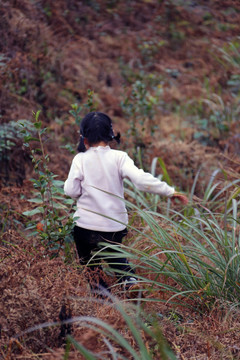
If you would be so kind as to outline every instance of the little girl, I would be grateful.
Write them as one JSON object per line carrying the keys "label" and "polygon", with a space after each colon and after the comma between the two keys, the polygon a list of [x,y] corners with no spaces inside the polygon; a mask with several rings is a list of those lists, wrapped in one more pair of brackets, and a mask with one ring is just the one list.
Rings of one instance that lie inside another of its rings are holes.
{"label": "little girl", "polygon": [[[81,264],[87,264],[92,257],[91,252],[99,249],[99,243],[104,242],[109,242],[113,244],[121,244],[123,238],[127,233],[126,226],[128,222],[128,216],[124,201],[124,194],[123,179],[128,178],[139,190],[179,199],[183,204],[187,204],[188,200],[186,196],[175,192],[174,188],[136,167],[132,159],[128,156],[126,152],[111,149],[108,145],[110,141],[115,140],[120,144],[120,132],[115,137],[112,127],[112,121],[106,114],[99,112],[91,112],[82,119],[80,127],[80,142],[78,148],[79,153],[73,159],[69,174],[64,186],[65,194],[73,198],[77,198],[77,210],[74,216],[77,217],[76,224],[74,228],[74,239]],[[122,277],[127,289],[137,283],[133,270],[128,263],[127,259],[121,258],[116,258],[116,253],[112,260],[108,258],[109,265],[117,272],[128,272],[128,274]],[[102,276],[98,274],[98,280],[92,288],[108,288]],[[100,267],[93,264],[90,268],[95,270],[95,274],[99,272]],[[93,260],[96,265],[96,257]]]}

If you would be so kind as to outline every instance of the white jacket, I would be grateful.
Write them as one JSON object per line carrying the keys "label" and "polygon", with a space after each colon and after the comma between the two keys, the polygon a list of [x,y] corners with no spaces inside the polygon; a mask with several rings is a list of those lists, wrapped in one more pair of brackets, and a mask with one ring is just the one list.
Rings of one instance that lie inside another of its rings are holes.
{"label": "white jacket", "polygon": [[149,173],[147,173],[135,166],[133,161],[125,152],[111,149],[109,146],[99,146],[97,147],[90,147],[86,152],[77,154],[73,159],[69,174],[64,186],[65,194],[73,198],[77,198],[77,210],[74,215],[77,219],[75,224],[80,227],[92,230],[108,232],[113,232],[123,230],[126,226],[128,222],[128,216],[124,201],[124,194],[123,179],[128,178],[140,190],[165,196],[171,196],[174,192],[174,188],[156,178]]}

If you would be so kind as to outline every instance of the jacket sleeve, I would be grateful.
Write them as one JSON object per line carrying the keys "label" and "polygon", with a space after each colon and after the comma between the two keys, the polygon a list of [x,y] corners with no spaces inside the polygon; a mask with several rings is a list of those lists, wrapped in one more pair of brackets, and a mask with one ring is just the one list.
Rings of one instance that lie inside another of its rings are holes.
{"label": "jacket sleeve", "polygon": [[81,181],[83,177],[81,171],[79,162],[77,156],[73,159],[71,166],[68,176],[68,177],[64,184],[64,190],[65,194],[73,198],[77,198],[81,196],[82,191],[81,186]]}
{"label": "jacket sleeve", "polygon": [[164,196],[168,196],[168,197],[172,196],[175,190],[165,182],[161,181],[157,178],[152,175],[152,174],[145,172],[141,169],[137,168],[134,164],[133,160],[126,154],[125,155],[122,160],[121,167],[121,176],[124,178],[128,178],[135,185],[137,189],[151,193],[158,194]]}

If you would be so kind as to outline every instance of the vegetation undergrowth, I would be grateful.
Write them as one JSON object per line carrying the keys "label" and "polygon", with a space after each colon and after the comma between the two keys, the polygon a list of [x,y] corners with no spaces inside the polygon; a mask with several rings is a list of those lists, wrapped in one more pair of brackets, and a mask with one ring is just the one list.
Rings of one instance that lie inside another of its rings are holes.
{"label": "vegetation undergrowth", "polygon": [[[22,338],[7,349],[8,340],[20,329],[55,318],[62,298],[71,288],[75,303],[80,286],[84,288],[83,296],[89,297],[89,293],[83,278],[74,272],[74,276],[70,277],[72,263],[63,264],[61,259],[49,259],[63,252],[65,245],[62,227],[66,222],[73,205],[63,195],[61,182],[56,177],[48,159],[43,159],[37,129],[34,125],[29,146],[36,151],[33,155],[37,161],[42,159],[34,176],[35,192],[29,205],[36,213],[30,212],[29,231],[34,235],[26,240],[19,233],[26,221],[22,212],[27,209],[25,202],[18,202],[29,195],[26,167],[30,156],[22,146],[23,135],[16,124],[16,119],[30,118],[31,109],[42,108],[42,117],[59,138],[52,144],[53,153],[48,153],[54,164],[56,148],[60,159],[69,163],[62,148],[73,150],[71,145],[60,146],[67,141],[76,142],[72,118],[68,114],[69,103],[73,103],[71,114],[79,126],[81,107],[76,103],[84,100],[85,86],[93,86],[102,111],[109,113],[119,125],[122,135],[125,130],[123,109],[120,105],[123,91],[122,82],[126,85],[124,94],[129,113],[129,124],[138,131],[138,138],[127,131],[126,150],[132,153],[140,166],[148,169],[152,157],[157,156],[156,163],[165,161],[174,185],[180,172],[188,184],[184,189],[190,188],[195,175],[195,167],[190,176],[187,170],[199,156],[202,163],[206,160],[204,154],[221,149],[222,172],[216,169],[200,200],[195,195],[201,196],[206,173],[199,180],[201,189],[190,191],[191,204],[181,212],[177,205],[172,208],[159,200],[158,196],[138,192],[128,181],[126,191],[130,213],[130,230],[123,249],[135,267],[143,288],[145,309],[154,302],[154,313],[161,312],[162,301],[173,309],[171,319],[175,318],[183,303],[199,309],[202,321],[185,327],[175,323],[174,332],[169,325],[165,333],[179,359],[239,359],[239,313],[232,309],[238,303],[238,297],[239,229],[239,117],[240,77],[239,2],[233,1],[115,1],[88,0],[83,2],[65,1],[10,1],[2,5],[0,72],[2,88],[0,118],[0,184],[2,200],[0,205],[1,281],[1,355],[7,359],[39,358],[58,359],[64,357],[55,353],[56,345],[46,329]],[[80,301],[75,308],[75,314],[94,315],[99,320],[99,309],[103,308],[103,319],[126,338],[136,353],[139,349],[134,337],[125,333],[126,327],[117,327],[114,314],[107,319],[104,304],[87,305]],[[78,339],[80,343],[85,336],[85,346],[92,342],[94,351],[98,348],[100,355],[92,354],[96,358],[104,356],[114,359],[122,358],[121,346],[106,336],[106,355],[101,353],[100,334],[93,335],[84,328]],[[27,256],[23,249],[31,247],[31,239],[36,245],[36,238],[40,239],[46,252]],[[187,152],[176,151],[176,167],[172,168],[175,158],[170,157],[173,142],[182,140]],[[140,334],[152,358],[159,359],[159,354],[153,351],[153,346],[140,330]],[[221,328],[224,309],[237,319]],[[81,354],[72,353],[68,342],[65,358],[80,358]],[[197,141],[206,152],[193,156]],[[60,179],[65,178],[67,165],[58,171]],[[41,136],[44,146],[49,134],[47,129]],[[161,178],[168,181],[168,174],[161,165],[162,173]],[[162,139],[167,143],[165,155],[161,153]],[[153,137],[146,127],[159,125],[159,129],[153,128]],[[228,168],[234,175],[235,181],[228,180]],[[65,234],[70,239],[70,225]],[[182,317],[188,317],[186,307]],[[214,318],[214,308],[220,315]],[[25,129],[30,132],[30,122]],[[115,60],[121,59],[121,67]],[[71,248],[71,241],[66,248]]]}
{"label": "vegetation undergrowth", "polygon": [[[238,280],[240,269],[240,252],[239,199],[239,179],[227,182],[218,192],[216,188],[219,183],[214,180],[219,170],[213,173],[202,200],[194,196],[194,185],[192,191],[192,202],[181,212],[171,209],[170,206],[159,208],[158,203],[159,199],[153,195],[148,196],[136,189],[130,190],[131,183],[127,182],[128,188],[127,193],[134,201],[126,201],[127,206],[133,214],[133,218],[139,218],[145,230],[137,229],[132,222],[129,227],[138,234],[137,239],[133,246],[126,245],[119,249],[120,256],[129,258],[135,267],[142,287],[141,292],[148,291],[152,296],[144,300],[148,301],[179,302],[179,304],[190,301],[197,310],[202,311],[210,310],[217,301],[229,306],[239,306],[240,284]],[[153,296],[160,290],[167,295],[162,299]],[[107,245],[103,252],[103,256],[109,256],[106,248],[113,246]]]}
{"label": "vegetation undergrowth", "polygon": [[4,185],[8,185],[12,183],[11,174],[13,168],[15,172],[14,176],[15,184],[22,186],[25,175],[25,166],[23,162],[18,160],[17,156],[27,161],[29,157],[27,151],[25,151],[22,145],[24,136],[21,131],[21,127],[23,126],[28,129],[28,133],[33,136],[35,129],[32,123],[27,120],[24,119],[16,121],[11,121],[7,123],[0,124],[0,176],[2,181]]}
{"label": "vegetation undergrowth", "polygon": [[[129,304],[124,306],[121,302],[116,299],[112,298],[114,303],[114,307],[121,315],[137,346],[133,346],[122,334],[114,329],[114,327],[99,319],[93,317],[79,318],[79,320],[84,322],[84,327],[89,328],[97,332],[102,338],[106,346],[106,351],[99,354],[94,353],[90,351],[70,336],[68,337],[68,341],[74,345],[84,357],[87,360],[108,359],[110,355],[112,359],[129,359],[129,357],[134,360],[152,360],[158,357],[164,360],[174,360],[177,358],[165,340],[160,329],[157,318],[145,313],[142,308],[138,305]],[[120,346],[122,350],[116,350],[116,346]]]}
{"label": "vegetation undergrowth", "polygon": [[[180,212],[171,208],[170,203],[165,207],[159,207],[159,197],[151,194],[146,194],[134,188],[130,181],[125,182],[127,197],[126,204],[133,217],[128,227],[138,234],[137,239],[132,246],[124,245],[118,251],[117,256],[127,257],[136,269],[137,276],[139,281],[142,304],[149,302],[160,302],[183,306],[189,306],[203,314],[213,308],[217,301],[220,307],[239,307],[240,286],[238,279],[240,268],[240,257],[239,253],[240,239],[238,215],[239,215],[239,203],[237,199],[240,180],[228,181],[218,190],[219,184],[216,180],[217,175],[220,170],[216,170],[210,180],[202,200],[195,201],[194,192],[198,177],[197,175],[192,189],[190,205]],[[43,136],[48,129],[42,128],[38,111],[35,115],[34,125],[39,138],[34,138],[22,127],[28,145],[32,140],[40,144],[40,148],[30,149],[37,177],[32,180],[36,190],[34,198],[28,200],[38,205],[35,209],[23,213],[28,216],[37,216],[35,221],[28,226],[28,230],[34,229],[33,235],[38,234],[41,240],[51,255],[57,255],[61,248],[65,248],[65,258],[69,260],[70,249],[69,242],[74,220],[69,214],[73,206],[73,201],[68,199],[64,196],[62,187],[63,183],[56,180],[54,174],[48,170],[49,155],[45,154]],[[104,335],[104,342],[114,358],[119,358],[110,341],[117,342],[131,353],[134,359],[140,359],[139,354],[129,348],[122,336],[109,325],[101,320],[93,317],[85,319],[86,326]],[[152,174],[156,176],[156,167],[159,162],[163,173],[160,178],[171,184],[171,180],[162,158],[154,158],[151,167]],[[67,338],[86,358],[93,359],[100,358],[71,337]],[[131,324],[127,323],[144,354],[145,358],[153,358],[148,349],[143,350],[139,335]],[[134,226],[134,220],[137,216],[144,226],[143,230]],[[112,245],[107,245],[102,252],[103,257],[109,257],[108,249]],[[152,341],[156,341],[155,332],[148,332]],[[134,319],[138,324],[142,324],[139,319]],[[159,293],[165,295],[159,298]]]}
{"label": "vegetation undergrowth", "polygon": [[[64,182],[56,179],[57,175],[50,171],[48,165],[50,160],[49,155],[45,153],[44,142],[48,140],[43,138],[47,131],[47,127],[42,127],[42,122],[39,120],[40,110],[34,114],[35,117],[33,125],[36,130],[37,137],[33,137],[29,132],[24,123],[22,123],[22,132],[24,135],[25,146],[30,147],[30,150],[36,178],[31,179],[35,190],[34,197],[27,201],[38,205],[32,210],[23,212],[23,216],[34,217],[35,220],[29,222],[26,229],[29,233],[29,237],[38,235],[43,245],[51,254],[51,256],[57,256],[62,248],[65,254],[65,261],[70,260],[71,256],[70,245],[73,239],[72,234],[74,223],[74,218],[69,213],[69,208],[73,207],[74,201],[64,196],[63,186]],[[37,148],[32,145],[33,143],[38,144]]]}
{"label": "vegetation undergrowth", "polygon": [[78,341],[71,335],[67,335],[64,357],[65,360],[69,359],[71,345],[73,345],[86,360],[95,360],[99,359],[104,360],[111,358],[112,359],[126,360],[130,358],[134,360],[152,360],[157,357],[166,360],[177,360],[176,356],[163,336],[159,323],[159,319],[153,314],[147,314],[138,302],[137,304],[124,303],[114,296],[110,296],[106,303],[98,299],[91,299],[92,306],[97,305],[103,305],[110,310],[114,311],[117,318],[120,316],[123,331],[116,330],[115,327],[105,321],[93,316],[78,316],[59,322],[48,322],[31,327],[18,334],[14,337],[15,341],[24,336],[45,328],[56,326],[70,325],[71,327],[80,328],[85,331],[90,331],[97,334],[100,338],[104,349],[100,352],[90,350]]}

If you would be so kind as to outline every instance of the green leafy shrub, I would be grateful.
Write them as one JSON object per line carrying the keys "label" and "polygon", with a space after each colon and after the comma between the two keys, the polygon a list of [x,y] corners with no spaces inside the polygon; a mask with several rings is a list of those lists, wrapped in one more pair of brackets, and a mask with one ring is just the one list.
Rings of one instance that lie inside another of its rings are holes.
{"label": "green leafy shrub", "polygon": [[76,103],[71,105],[71,109],[72,108],[69,112],[74,118],[77,125],[79,126],[81,121],[82,115],[80,115],[84,109],[85,108],[87,108],[89,112],[94,111],[96,111],[96,104],[95,104],[93,99],[94,93],[92,90],[88,89],[87,93],[88,97],[87,102],[86,104],[80,105]]}
{"label": "green leafy shrub", "polygon": [[220,54],[220,58],[217,58],[219,62],[223,64],[230,72],[230,77],[227,82],[228,85],[231,91],[233,96],[238,96],[240,91],[240,41],[240,37],[237,37],[236,39],[227,43],[224,47],[219,49]]}
{"label": "green leafy shrub", "polygon": [[12,177],[14,179],[17,185],[21,185],[25,177],[25,165],[29,158],[28,152],[23,148],[24,136],[21,131],[23,125],[24,126],[29,135],[33,136],[35,132],[34,127],[30,121],[26,120],[19,120],[17,121],[11,121],[7,123],[0,124],[0,175],[1,181],[6,185],[10,185]]}
{"label": "green leafy shrub", "polygon": [[193,138],[204,145],[217,146],[221,146],[221,142],[227,139],[236,132],[236,130],[239,126],[240,103],[238,98],[236,98],[231,101],[224,101],[223,97],[216,94],[212,94],[207,98],[190,101],[179,109],[180,113],[184,116],[185,120],[190,123],[190,126],[194,129]]}
{"label": "green leafy shrub", "polygon": [[143,83],[148,87],[153,87],[157,86],[162,85],[163,79],[162,75],[155,71],[151,71],[147,68],[148,64],[143,64],[140,58],[135,59],[135,61],[133,65],[130,61],[129,63],[125,63],[123,58],[121,56],[119,60],[119,62],[118,60],[122,76],[127,85],[132,84],[136,83],[134,82],[139,81]]}
{"label": "green leafy shrub", "polygon": [[7,123],[0,124],[0,160],[1,162],[7,149],[8,150],[11,150],[15,146],[18,141],[18,140],[22,140],[24,139],[24,135],[21,131],[21,127],[23,126],[28,129],[28,133],[34,134],[35,130],[34,127],[30,121],[26,120],[19,120],[17,121],[11,121]]}
{"label": "green leafy shrub", "polygon": [[240,37],[237,37],[237,39],[233,41],[227,43],[224,47],[220,49],[221,55],[222,53],[222,58],[230,65],[239,69],[240,67]]}
{"label": "green leafy shrub", "polygon": [[25,211],[23,215],[35,218],[34,220],[27,225],[27,230],[33,230],[30,235],[39,235],[43,245],[51,252],[52,256],[58,255],[60,250],[64,248],[66,259],[68,259],[70,255],[70,244],[72,240],[72,231],[74,224],[74,218],[69,215],[69,206],[73,207],[73,200],[69,199],[64,196],[63,181],[56,180],[57,175],[49,170],[49,155],[45,153],[43,137],[47,130],[47,128],[42,127],[42,123],[39,119],[39,110],[35,115],[35,121],[33,125],[36,130],[38,137],[31,137],[23,124],[22,132],[25,136],[25,145],[29,147],[33,141],[39,144],[39,148],[31,148],[32,161],[34,165],[34,169],[36,174],[36,178],[31,179],[35,190],[33,198],[29,199],[29,202],[37,205],[33,210]]}
{"label": "green leafy shrub", "polygon": [[240,110],[240,105],[238,101],[236,101],[232,104],[228,103],[225,103],[221,97],[215,94],[214,94],[208,99],[204,99],[202,102],[208,106],[205,110],[206,116],[203,118],[196,120],[195,124],[198,128],[198,131],[195,132],[194,137],[195,139],[199,139],[202,143],[209,145],[213,145],[217,143],[222,140],[226,139],[231,132],[231,129],[234,124],[237,124],[239,116]]}
{"label": "green leafy shrub", "polygon": [[148,65],[152,64],[153,59],[154,61],[154,56],[158,54],[161,47],[165,46],[167,42],[164,40],[159,40],[159,38],[157,37],[147,40],[149,39],[139,39],[138,42],[138,49],[140,50],[141,54],[141,55],[144,60]]}
{"label": "green leafy shrub", "polygon": [[130,94],[126,96],[124,100],[120,103],[125,114],[129,120],[129,129],[127,133],[127,137],[129,140],[129,145],[133,144],[132,150],[129,151],[135,160],[137,159],[138,148],[144,149],[145,145],[146,138],[153,137],[158,126],[156,123],[154,118],[157,112],[161,96],[163,91],[161,86],[156,87],[152,89],[152,92],[149,91],[144,83],[138,80],[132,84],[132,88]]}

